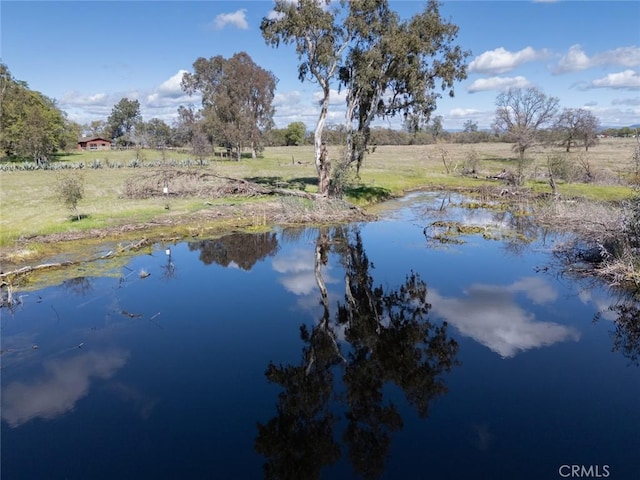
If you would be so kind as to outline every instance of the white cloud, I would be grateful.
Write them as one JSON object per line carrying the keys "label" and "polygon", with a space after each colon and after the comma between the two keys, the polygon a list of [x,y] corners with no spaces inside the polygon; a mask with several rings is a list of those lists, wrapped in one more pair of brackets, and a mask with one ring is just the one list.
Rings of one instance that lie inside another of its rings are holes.
{"label": "white cloud", "polygon": [[448,116],[451,118],[467,118],[480,116],[484,113],[475,109],[456,108],[451,110],[450,109]]}
{"label": "white cloud", "polygon": [[519,306],[514,299],[516,294],[523,293],[535,303],[541,304],[551,302],[557,299],[557,293],[551,285],[536,277],[527,277],[506,286],[479,284],[470,285],[462,298],[445,297],[432,290],[430,294],[433,313],[444,318],[453,325],[464,335],[472,338],[505,358],[512,357],[519,353],[533,348],[537,348],[568,340],[578,341],[580,337],[578,330],[555,323],[538,321],[533,314]]}
{"label": "white cloud", "polygon": [[[275,108],[274,121],[277,128],[283,128],[292,122],[301,121],[309,128],[314,127],[317,121],[320,109],[318,103],[322,95],[318,92],[314,93],[310,92],[303,92],[296,90],[277,92],[273,103]],[[337,120],[344,123],[344,107],[344,102],[345,98],[342,92],[339,96],[336,90],[332,90],[331,107],[327,117],[328,123]]]}
{"label": "white cloud", "polygon": [[216,16],[214,20],[212,25],[214,29],[218,30],[222,29],[228,25],[243,30],[249,29],[248,23],[246,19],[246,9],[240,9],[236,11],[231,13],[223,13]]}
{"label": "white cloud", "polygon": [[170,110],[174,114],[179,105],[192,102],[199,102],[200,98],[197,94],[190,98],[181,88],[181,81],[186,70],[179,70],[178,72],[163,82],[153,91],[147,95],[141,105],[141,110],[143,111],[143,117],[147,117],[144,112],[150,109],[161,109]]}
{"label": "white cloud", "polygon": [[185,73],[188,73],[187,70],[183,70],[181,69],[174,75],[160,84],[161,85],[157,88],[157,92],[162,94],[165,96],[175,98],[184,95],[184,91],[182,90],[181,85],[182,79]]}
{"label": "white cloud", "polygon": [[508,51],[502,47],[489,51],[483,53],[474,59],[469,66],[469,72],[474,73],[494,74],[505,73],[512,70],[521,64],[546,58],[549,54],[545,49],[537,51],[531,47],[527,47],[517,52],[512,52]]}
{"label": "white cloud", "polygon": [[515,77],[494,77],[479,79],[476,80],[466,88],[469,93],[473,93],[481,91],[500,90],[505,90],[509,88],[525,88],[531,85],[529,81],[524,76],[519,76]]}
{"label": "white cloud", "polygon": [[599,118],[602,125],[614,127],[622,127],[637,123],[640,116],[640,106],[632,106],[628,108],[611,107],[593,108],[591,110],[594,115]]}
{"label": "white cloud", "polygon": [[25,383],[17,381],[9,383],[3,390],[2,409],[2,417],[13,429],[35,418],[52,419],[74,408],[77,401],[87,395],[92,379],[97,378],[107,379],[113,376],[117,370],[124,366],[128,358],[128,353],[121,350],[115,350],[99,353],[92,352],[67,359],[54,359],[44,363],[45,375],[41,378],[30,383]]}
{"label": "white cloud", "polygon": [[59,101],[59,106],[68,113],[70,119],[82,123],[87,123],[95,119],[105,120],[110,114],[114,105],[118,103],[122,98],[135,99],[139,100],[141,113],[145,121],[155,117],[170,123],[176,118],[177,110],[180,105],[195,104],[200,104],[201,96],[197,93],[190,97],[183,92],[180,86],[183,74],[188,70],[180,69],[176,73],[160,83],[157,87],[148,90],[123,92],[119,91],[107,93],[86,94],[73,91],[65,93]]}
{"label": "white cloud", "polygon": [[589,57],[578,43],[570,47],[567,53],[559,61],[553,72],[557,74],[579,71],[599,66],[610,66],[633,67],[640,65],[640,47],[632,46],[618,48],[600,53]]}
{"label": "white cloud", "polygon": [[578,88],[582,90],[587,90],[597,88],[626,89],[624,90],[640,90],[640,74],[632,70],[624,70],[626,71],[615,73],[611,73],[599,79],[594,80],[588,83],[582,83],[578,85]]}
{"label": "white cloud", "polygon": [[78,92],[72,91],[64,94],[62,98],[57,102],[61,105],[80,106],[99,106],[104,104],[108,97],[107,93],[99,93],[91,95],[86,95]]}
{"label": "white cloud", "polygon": [[[339,91],[335,89],[330,89],[330,94],[329,105],[345,105],[347,93],[346,89]],[[322,91],[318,90],[313,93],[313,101],[319,104],[323,100],[323,95]]]}
{"label": "white cloud", "polygon": [[562,73],[587,69],[591,67],[591,61],[579,45],[574,45],[569,48],[568,53],[561,58],[555,70],[556,73]]}
{"label": "white cloud", "polygon": [[266,16],[266,18],[269,20],[281,20],[284,16],[284,14],[280,12],[277,12],[273,10],[270,10]]}
{"label": "white cloud", "polygon": [[614,105],[621,105],[636,106],[640,106],[640,97],[636,97],[634,98],[616,99],[612,100],[611,104]]}
{"label": "white cloud", "polygon": [[640,66],[640,47],[632,46],[628,47],[622,47],[595,55],[594,60],[597,65],[608,65],[626,67],[633,67]]}
{"label": "white cloud", "polygon": [[276,108],[293,106],[299,104],[302,98],[302,95],[300,91],[295,90],[293,91],[283,92],[275,94],[273,104]]}

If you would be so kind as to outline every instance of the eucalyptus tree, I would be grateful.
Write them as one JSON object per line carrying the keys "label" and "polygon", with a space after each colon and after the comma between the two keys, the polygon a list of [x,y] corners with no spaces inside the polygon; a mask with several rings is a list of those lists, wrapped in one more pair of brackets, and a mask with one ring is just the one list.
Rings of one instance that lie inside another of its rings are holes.
{"label": "eucalyptus tree", "polygon": [[[354,163],[359,171],[370,141],[370,124],[377,117],[386,118],[401,114],[414,126],[427,123],[441,94],[438,90],[447,91],[449,96],[454,97],[454,83],[466,78],[466,59],[470,53],[461,49],[455,42],[459,28],[441,17],[438,2],[433,0],[428,1],[425,10],[402,22],[396,13],[390,10],[387,0],[363,0],[350,3],[346,26],[352,42],[340,72],[341,85],[347,89],[346,123],[348,131],[346,163]],[[442,127],[441,116],[434,125]]]}
{"label": "eucalyptus tree", "polygon": [[199,91],[202,96],[203,117],[213,130],[213,134],[217,139],[235,152],[236,160],[240,159],[241,152],[244,147],[251,147],[253,155],[263,146],[264,133],[272,127],[274,110],[272,105],[277,80],[273,73],[258,66],[246,52],[240,52],[227,59],[219,55],[208,59],[200,57],[193,63],[194,73],[185,73],[182,80],[182,88],[189,96]]}
{"label": "eucalyptus tree", "polygon": [[513,149],[518,153],[520,160],[524,160],[525,152],[538,142],[541,128],[552,125],[560,103],[558,98],[548,96],[534,86],[528,88],[511,88],[499,94],[496,100],[497,111],[493,126],[497,132],[505,134],[507,139],[514,143]]}
{"label": "eucalyptus tree", "polygon": [[328,113],[332,80],[338,71],[344,51],[349,45],[349,34],[341,21],[339,13],[346,5],[346,1],[334,2],[327,0],[299,0],[295,2],[288,0],[276,0],[273,12],[261,22],[261,30],[265,40],[271,47],[277,47],[281,44],[294,44],[299,61],[298,76],[301,81],[308,80],[318,84],[322,92],[322,98],[320,102],[320,111],[314,133],[314,150],[315,164],[319,181],[318,192],[322,195],[328,195],[330,182],[330,165],[327,151],[322,142],[322,136]]}
{"label": "eucalyptus tree", "polygon": [[359,169],[370,141],[370,124],[377,117],[384,117],[417,115],[427,120],[436,107],[436,101],[441,95],[436,89],[447,90],[452,97],[454,82],[466,78],[465,59],[469,54],[453,44],[459,28],[441,18],[437,1],[428,1],[424,11],[405,21],[389,8],[387,0],[336,1],[324,0],[276,0],[274,10],[261,24],[263,36],[269,45],[276,47],[282,43],[295,45],[299,63],[299,80],[312,80],[321,87],[322,97],[314,139],[315,160],[319,181],[319,194],[329,194],[330,166],[322,141],[328,110],[332,82],[337,78],[339,86],[346,89],[347,99],[345,123],[347,129],[344,165],[356,164]]}

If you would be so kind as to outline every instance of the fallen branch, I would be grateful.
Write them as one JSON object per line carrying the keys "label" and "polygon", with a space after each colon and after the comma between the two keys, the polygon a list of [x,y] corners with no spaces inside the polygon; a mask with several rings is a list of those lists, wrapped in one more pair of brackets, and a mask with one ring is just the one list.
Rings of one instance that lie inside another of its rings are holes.
{"label": "fallen branch", "polygon": [[68,262],[50,263],[33,266],[26,266],[13,271],[0,273],[0,278],[5,278],[16,275],[22,275],[33,271],[40,270],[70,266],[77,262],[66,261]]}
{"label": "fallen branch", "polygon": [[[0,272],[0,279],[4,279],[22,276],[35,271],[67,267],[83,263],[90,262],[112,257],[114,253],[111,251],[106,254],[88,260],[68,261],[53,263],[48,263],[32,266],[26,266],[7,272]],[[135,251],[148,245],[150,241],[146,237],[139,241],[119,249],[117,253],[123,253],[127,251]]]}

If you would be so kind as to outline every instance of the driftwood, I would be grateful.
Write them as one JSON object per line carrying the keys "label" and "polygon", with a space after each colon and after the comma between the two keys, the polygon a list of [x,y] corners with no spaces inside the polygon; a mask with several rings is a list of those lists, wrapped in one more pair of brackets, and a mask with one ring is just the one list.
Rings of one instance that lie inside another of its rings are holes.
{"label": "driftwood", "polygon": [[[232,195],[254,196],[263,195],[275,195],[300,197],[314,200],[322,197],[318,195],[298,190],[293,190],[265,185],[240,178],[230,177],[210,172],[175,170],[167,170],[129,179],[125,182],[124,195],[129,198],[143,198],[162,197],[166,198],[195,196],[196,197],[222,197]],[[207,182],[207,179],[223,180],[223,182]]]}
{"label": "driftwood", "polygon": [[4,272],[0,273],[0,278],[6,278],[10,276],[27,274],[33,271],[64,267],[73,265],[73,264],[78,262],[65,261],[67,262],[52,263],[42,264],[34,266],[27,266],[8,272]]}
{"label": "driftwood", "polygon": [[217,175],[219,174],[206,174],[214,177],[232,182],[236,182],[253,189],[259,194],[266,195],[275,195],[292,196],[316,200],[326,198],[320,195],[298,190],[293,190],[281,188],[276,188],[266,187],[262,185],[239,178]]}

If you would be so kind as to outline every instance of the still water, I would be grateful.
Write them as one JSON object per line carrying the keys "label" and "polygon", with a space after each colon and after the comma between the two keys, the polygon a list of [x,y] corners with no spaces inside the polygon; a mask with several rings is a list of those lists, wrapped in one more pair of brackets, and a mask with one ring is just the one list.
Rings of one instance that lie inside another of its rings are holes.
{"label": "still water", "polygon": [[[620,295],[592,282],[582,282],[560,274],[551,252],[558,236],[541,232],[524,217],[486,208],[458,209],[464,198],[419,192],[389,204],[379,221],[334,228],[286,230],[257,234],[236,234],[213,240],[155,246],[153,252],[136,257],[110,277],[80,277],[28,294],[13,312],[2,308],[2,479],[114,479],[339,478],[532,479],[561,478],[575,464],[603,477],[632,480],[640,471],[640,337],[629,320],[639,312]],[[454,221],[479,228],[450,237]]]}

